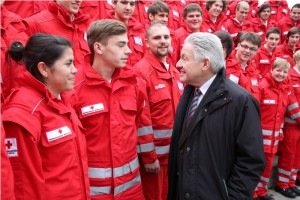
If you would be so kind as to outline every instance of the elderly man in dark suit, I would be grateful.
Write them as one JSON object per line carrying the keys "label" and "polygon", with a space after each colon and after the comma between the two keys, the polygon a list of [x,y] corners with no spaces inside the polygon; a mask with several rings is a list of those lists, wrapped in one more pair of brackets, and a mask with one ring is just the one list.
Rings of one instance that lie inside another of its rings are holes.
{"label": "elderly man in dark suit", "polygon": [[181,57],[177,65],[180,72],[180,81],[187,84],[177,109],[170,150],[169,163],[169,189],[168,200],[190,199],[199,200],[221,200],[225,199],[236,200],[250,200],[265,165],[259,108],[258,102],[244,89],[225,77],[224,59],[221,42],[217,36],[207,33],[193,33],[186,39],[181,52]]}

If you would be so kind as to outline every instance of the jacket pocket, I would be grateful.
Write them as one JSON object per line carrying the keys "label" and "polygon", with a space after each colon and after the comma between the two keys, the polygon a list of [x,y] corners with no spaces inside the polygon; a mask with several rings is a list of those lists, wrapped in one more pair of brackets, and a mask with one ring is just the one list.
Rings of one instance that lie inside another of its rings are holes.
{"label": "jacket pocket", "polygon": [[[151,97],[150,102],[153,103],[157,103],[163,101],[167,101],[165,100],[169,101],[171,100],[171,96],[170,93],[167,88],[162,88],[160,89],[156,89],[156,90]],[[163,85],[165,84],[161,84],[159,85]]]}

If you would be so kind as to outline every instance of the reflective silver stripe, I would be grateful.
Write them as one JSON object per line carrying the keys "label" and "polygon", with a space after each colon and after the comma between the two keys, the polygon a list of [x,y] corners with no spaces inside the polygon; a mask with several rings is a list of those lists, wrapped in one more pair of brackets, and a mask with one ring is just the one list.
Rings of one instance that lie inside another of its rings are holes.
{"label": "reflective silver stripe", "polygon": [[103,194],[110,194],[111,192],[111,187],[107,186],[108,187],[100,187],[90,186],[90,195],[93,196]]}
{"label": "reflective silver stripe", "polygon": [[278,137],[280,133],[280,131],[276,131],[275,133],[275,137]]}
{"label": "reflective silver stripe", "polygon": [[127,182],[116,187],[115,186],[114,195],[115,196],[135,186],[141,182],[140,175],[139,173],[135,178],[130,181]]}
{"label": "reflective silver stripe", "polygon": [[297,173],[298,171],[298,169],[292,169],[291,172],[293,173]]}
{"label": "reflective silver stripe", "polygon": [[292,118],[295,119],[300,117],[300,112],[297,113],[292,115]]}
{"label": "reflective silver stripe", "polygon": [[89,167],[88,170],[88,174],[89,178],[108,178],[112,177],[112,172],[111,168],[95,168]]}
{"label": "reflective silver stripe", "polygon": [[139,166],[138,158],[136,157],[134,160],[129,163],[126,164],[120,167],[114,168],[114,176],[113,174],[114,178],[116,178],[122,176],[131,172],[137,169]]}
{"label": "reflective silver stripe", "polygon": [[299,107],[298,103],[295,103],[290,105],[287,107],[288,112],[289,111],[298,107]]}
{"label": "reflective silver stripe", "polygon": [[287,183],[289,182],[289,179],[287,178],[283,178],[285,177],[278,176],[279,181]]}
{"label": "reflective silver stripe", "polygon": [[169,130],[154,130],[154,138],[167,138],[172,136],[172,132],[173,130],[171,129],[167,129]]}
{"label": "reflective silver stripe", "polygon": [[155,147],[154,149],[154,145],[151,141],[151,143],[141,144],[138,145],[138,152],[140,153],[154,151]]}
{"label": "reflective silver stripe", "polygon": [[284,128],[284,123],[281,123],[281,128]]}
{"label": "reflective silver stripe", "polygon": [[262,129],[263,135],[270,136],[272,135],[273,131],[269,130],[266,130]]}
{"label": "reflective silver stripe", "polygon": [[280,140],[276,140],[274,143],[274,145],[278,145],[279,141]]}
{"label": "reflective silver stripe", "polygon": [[260,179],[265,182],[268,183],[269,182],[269,178],[268,178],[261,176],[261,178]]}
{"label": "reflective silver stripe", "polygon": [[291,176],[290,175],[290,179],[295,181],[297,178],[297,176],[295,175]]}
{"label": "reflective silver stripe", "polygon": [[257,186],[263,188],[268,189],[268,186],[264,184],[260,183],[259,182]]}
{"label": "reflective silver stripe", "polygon": [[165,154],[169,153],[169,150],[170,146],[169,145],[167,146],[159,146],[155,147],[156,154]]}
{"label": "reflective silver stripe", "polygon": [[278,168],[278,173],[284,174],[285,175],[290,176],[291,172],[285,170],[281,168]]}
{"label": "reflective silver stripe", "polygon": [[152,134],[153,133],[153,129],[152,126],[144,126],[146,127],[138,128],[138,136],[142,136]]}
{"label": "reflective silver stripe", "polygon": [[263,141],[264,145],[271,145],[271,140],[268,140],[264,139]]}
{"label": "reflective silver stripe", "polygon": [[[121,176],[130,172],[133,171],[139,167],[138,159],[137,157],[129,163],[126,164],[120,167],[115,168],[113,169],[114,173],[114,178]],[[89,178],[108,178],[112,177],[112,169],[110,168],[94,168],[90,167],[89,166],[88,171]]]}
{"label": "reflective silver stripe", "polygon": [[292,123],[296,123],[296,120],[286,117],[285,116],[284,121],[287,122]]}

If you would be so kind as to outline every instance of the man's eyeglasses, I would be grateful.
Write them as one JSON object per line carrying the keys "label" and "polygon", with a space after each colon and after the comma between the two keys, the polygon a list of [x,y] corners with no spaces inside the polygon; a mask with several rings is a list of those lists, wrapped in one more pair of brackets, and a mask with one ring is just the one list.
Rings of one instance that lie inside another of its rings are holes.
{"label": "man's eyeglasses", "polygon": [[258,49],[254,47],[249,47],[248,45],[242,44],[240,42],[240,45],[243,49],[248,50],[248,48],[250,52],[256,52]]}

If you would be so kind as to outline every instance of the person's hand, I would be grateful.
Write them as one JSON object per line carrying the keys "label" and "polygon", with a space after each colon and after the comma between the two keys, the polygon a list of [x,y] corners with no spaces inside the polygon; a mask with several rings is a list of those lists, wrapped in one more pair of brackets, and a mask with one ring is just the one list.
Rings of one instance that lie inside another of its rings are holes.
{"label": "person's hand", "polygon": [[151,173],[158,173],[160,170],[160,165],[158,160],[158,158],[155,162],[147,164],[144,164],[144,165],[146,172]]}

